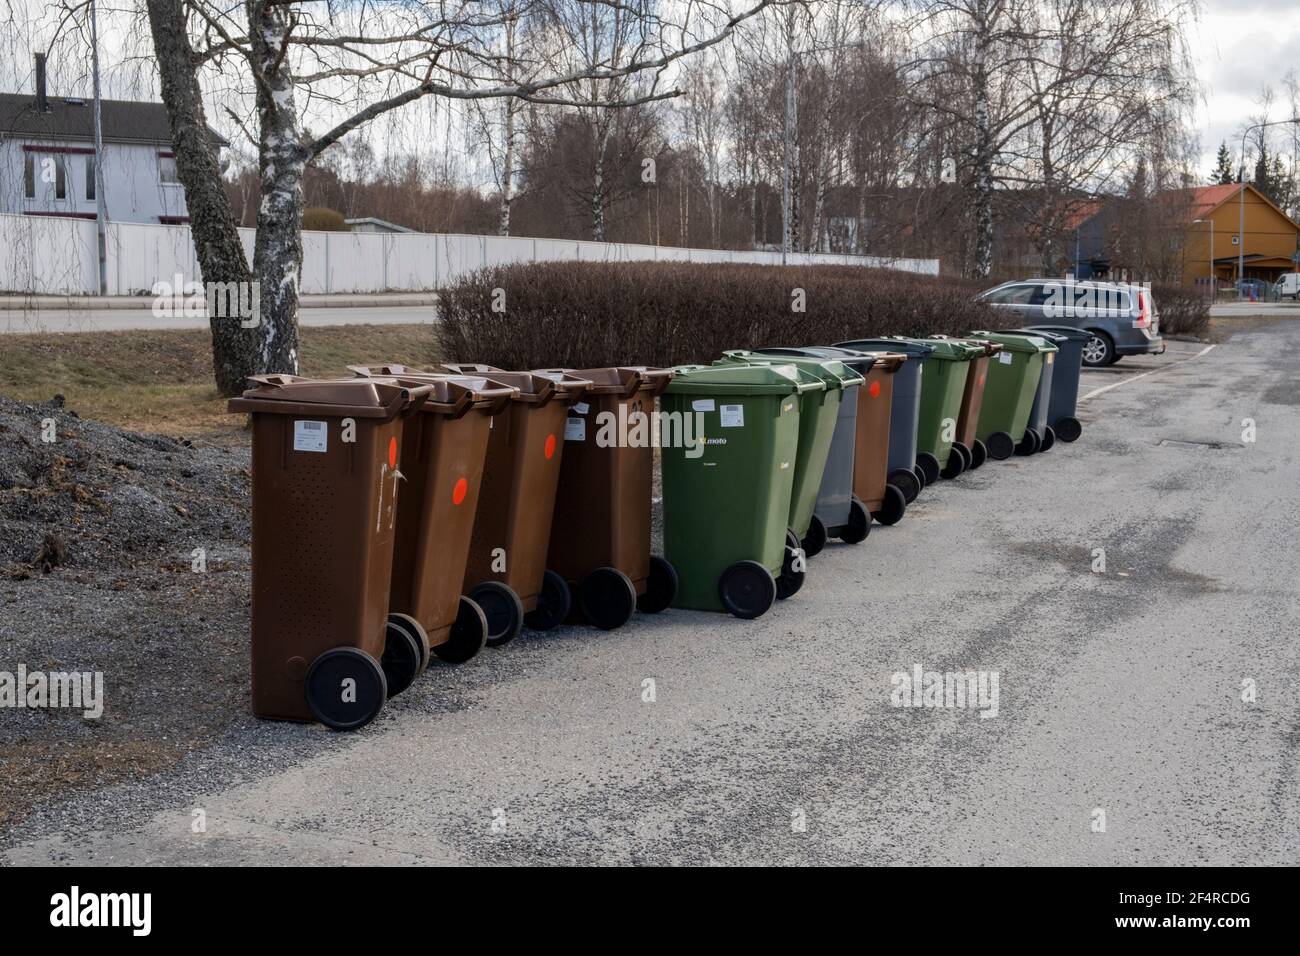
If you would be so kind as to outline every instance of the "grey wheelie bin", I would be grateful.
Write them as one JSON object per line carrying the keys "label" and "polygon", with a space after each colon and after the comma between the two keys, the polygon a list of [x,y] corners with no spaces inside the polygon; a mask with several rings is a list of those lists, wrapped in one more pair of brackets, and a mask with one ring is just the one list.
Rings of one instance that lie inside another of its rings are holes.
{"label": "grey wheelie bin", "polygon": [[1083,348],[1092,335],[1076,327],[1053,325],[1027,326],[1026,331],[1037,333],[1052,333],[1061,338],[1053,340],[1059,349],[1052,378],[1051,395],[1048,410],[1048,422],[1054,430],[1056,438],[1066,442],[1073,442],[1081,436],[1082,427],[1076,416]]}
{"label": "grey wheelie bin", "polygon": [[899,368],[895,376],[891,409],[889,447],[888,482],[899,488],[903,493],[906,503],[910,504],[925,485],[925,475],[917,463],[917,433],[920,414],[921,386],[924,363],[934,351],[935,347],[917,342],[885,338],[869,338],[836,343],[836,347],[867,352],[890,352],[906,354],[907,360]]}

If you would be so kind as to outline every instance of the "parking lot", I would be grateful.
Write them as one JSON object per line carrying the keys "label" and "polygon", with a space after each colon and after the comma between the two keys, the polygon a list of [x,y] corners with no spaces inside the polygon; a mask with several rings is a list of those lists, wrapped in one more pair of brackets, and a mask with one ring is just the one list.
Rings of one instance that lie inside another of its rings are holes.
{"label": "parking lot", "polygon": [[[166,774],[45,804],[7,833],[0,858],[7,863],[177,864],[530,863],[1294,864],[1300,845],[1298,670],[1300,459],[1300,323],[1256,324],[1212,348],[1174,341],[1166,353],[1083,374],[1080,441],[1031,458],[1011,458],[926,490],[897,527],[876,527],[861,546],[832,545],[811,561],[805,588],[758,621],[674,610],[609,633],[571,627],[523,638],[459,668],[434,667],[363,732],[341,736],[317,727],[254,723],[251,718]],[[997,679],[996,707],[897,707],[897,675],[978,671]]]}

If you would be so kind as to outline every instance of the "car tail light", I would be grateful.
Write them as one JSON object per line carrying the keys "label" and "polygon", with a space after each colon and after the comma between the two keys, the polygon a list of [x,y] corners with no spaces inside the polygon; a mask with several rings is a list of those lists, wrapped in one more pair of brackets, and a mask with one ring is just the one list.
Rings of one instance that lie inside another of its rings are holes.
{"label": "car tail light", "polygon": [[1139,315],[1134,323],[1134,327],[1139,328],[1148,328],[1151,324],[1151,316],[1148,297],[1144,291],[1139,290],[1137,293],[1137,298],[1139,310]]}

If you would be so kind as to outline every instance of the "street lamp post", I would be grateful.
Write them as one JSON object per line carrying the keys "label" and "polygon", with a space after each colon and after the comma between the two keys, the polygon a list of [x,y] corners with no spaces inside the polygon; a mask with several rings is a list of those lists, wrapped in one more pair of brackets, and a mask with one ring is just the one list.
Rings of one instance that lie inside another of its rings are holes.
{"label": "street lamp post", "polygon": [[1246,138],[1251,131],[1289,123],[1300,126],[1300,117],[1294,117],[1289,119],[1259,123],[1246,127],[1242,134],[1240,157],[1239,196],[1238,265],[1237,276],[1238,296],[1241,292],[1241,284],[1244,279],[1244,240],[1245,148]]}
{"label": "street lamp post", "polygon": [[1192,224],[1202,223],[1209,225],[1209,268],[1211,284],[1211,300],[1217,298],[1217,274],[1214,255],[1214,223],[1213,219],[1195,219]]}

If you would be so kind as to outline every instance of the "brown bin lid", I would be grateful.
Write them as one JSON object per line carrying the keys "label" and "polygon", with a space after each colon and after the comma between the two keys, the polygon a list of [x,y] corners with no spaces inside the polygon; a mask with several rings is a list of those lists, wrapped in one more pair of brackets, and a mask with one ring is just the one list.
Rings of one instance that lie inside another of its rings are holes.
{"label": "brown bin lid", "polygon": [[511,398],[516,401],[532,404],[545,404],[558,395],[563,396],[566,401],[575,403],[592,384],[589,380],[564,372],[520,372],[503,370],[489,365],[448,363],[441,367],[452,372],[463,375],[480,375],[493,382],[514,387],[519,391]]}
{"label": "brown bin lid", "polygon": [[508,401],[517,395],[518,389],[511,385],[499,383],[483,376],[460,375],[452,373],[423,371],[395,363],[369,366],[361,365],[347,366],[359,378],[392,378],[403,386],[415,388],[428,385],[432,390],[422,407],[423,411],[461,417],[472,408],[495,414],[503,410]]}
{"label": "brown bin lid", "polygon": [[585,390],[589,394],[611,394],[627,397],[640,390],[647,390],[658,396],[675,374],[669,369],[644,366],[619,366],[613,367],[578,369],[561,368],[532,370],[537,374],[549,375],[559,373],[567,374],[588,381],[592,384]]}
{"label": "brown bin lid", "polygon": [[248,377],[254,387],[228,402],[228,412],[254,412],[284,414],[314,414],[374,418],[390,418],[426,400],[432,390],[427,386],[411,388],[390,377],[314,379],[286,374],[273,374]]}
{"label": "brown bin lid", "polygon": [[854,351],[864,355],[869,355],[876,358],[871,370],[882,369],[889,373],[895,373],[908,358],[906,354],[886,351],[862,350],[855,349]]}

